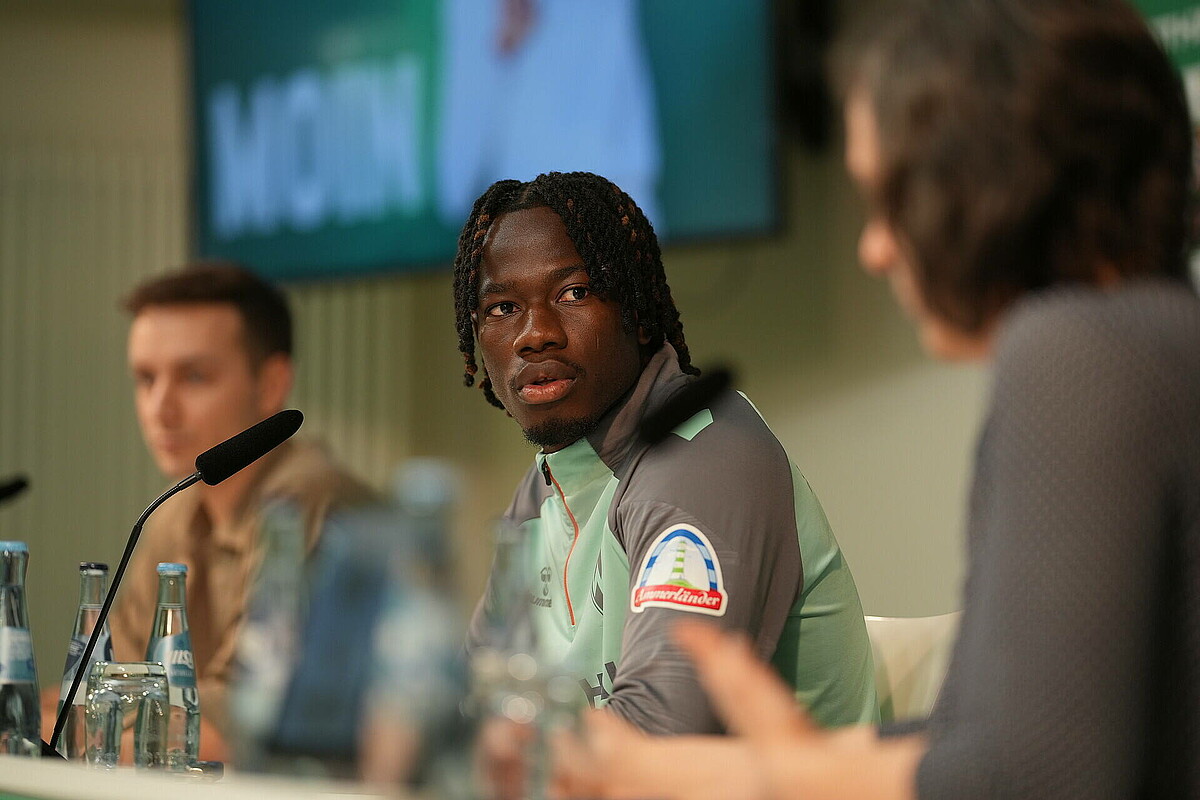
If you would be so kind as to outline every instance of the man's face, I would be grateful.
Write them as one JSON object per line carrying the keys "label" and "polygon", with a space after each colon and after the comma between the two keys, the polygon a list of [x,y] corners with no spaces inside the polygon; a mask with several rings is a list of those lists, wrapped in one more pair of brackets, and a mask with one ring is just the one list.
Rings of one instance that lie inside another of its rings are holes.
{"label": "man's face", "polygon": [[845,107],[846,135],[845,157],[848,171],[868,200],[868,214],[858,242],[858,258],[867,274],[887,277],[898,306],[915,323],[923,348],[933,357],[949,360],[976,359],[986,355],[990,343],[988,334],[971,334],[960,330],[929,308],[921,292],[916,269],[898,231],[893,228],[875,198],[881,181],[882,159],[878,127],[871,102],[866,92],[861,89],[851,93]]}
{"label": "man's face", "polygon": [[618,304],[593,292],[582,261],[557,214],[545,207],[504,213],[494,221],[482,255],[479,297],[474,319],[482,361],[497,397],[526,433],[528,439],[548,453],[558,451],[590,432],[603,414],[635,383],[641,371],[641,346],[649,340],[639,332],[624,329]]}
{"label": "man's face", "polygon": [[135,317],[131,326],[128,344],[128,362],[134,382],[137,413],[143,436],[161,472],[178,479],[193,472],[196,456],[277,410],[274,394],[263,387],[262,370],[254,370],[246,348],[241,316],[233,305],[220,303],[148,306]]}

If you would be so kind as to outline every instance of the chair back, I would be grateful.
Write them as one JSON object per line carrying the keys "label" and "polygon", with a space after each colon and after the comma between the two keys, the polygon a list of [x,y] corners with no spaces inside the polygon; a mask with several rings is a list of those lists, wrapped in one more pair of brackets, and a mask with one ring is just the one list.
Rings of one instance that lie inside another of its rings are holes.
{"label": "chair back", "polygon": [[946,673],[962,613],[958,611],[939,615],[920,617],[892,617],[866,616],[865,621],[871,643],[881,718],[883,722],[924,717],[928,715],[936,700]]}

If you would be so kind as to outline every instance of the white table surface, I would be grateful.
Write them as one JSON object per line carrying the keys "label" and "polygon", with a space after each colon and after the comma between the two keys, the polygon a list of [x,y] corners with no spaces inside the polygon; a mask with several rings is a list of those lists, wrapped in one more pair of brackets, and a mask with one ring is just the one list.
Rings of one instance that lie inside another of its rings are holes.
{"label": "white table surface", "polygon": [[0,756],[0,798],[12,796],[45,800],[335,800],[342,798],[349,800],[404,800],[412,797],[397,789],[346,782],[235,774],[229,773],[218,780],[165,775],[123,768],[113,771],[102,771],[51,759]]}

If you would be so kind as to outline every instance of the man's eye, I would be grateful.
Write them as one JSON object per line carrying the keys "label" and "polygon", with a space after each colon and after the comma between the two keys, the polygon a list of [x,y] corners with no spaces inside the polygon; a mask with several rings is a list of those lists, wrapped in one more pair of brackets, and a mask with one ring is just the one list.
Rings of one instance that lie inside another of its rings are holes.
{"label": "man's eye", "polygon": [[485,313],[489,316],[496,317],[500,317],[508,315],[516,311],[516,307],[514,303],[505,301],[493,305],[488,307]]}
{"label": "man's eye", "polygon": [[581,301],[591,294],[589,287],[582,285],[567,287],[560,296],[560,299],[567,301]]}
{"label": "man's eye", "polygon": [[200,371],[193,370],[185,373],[185,378],[187,382],[195,384],[204,383],[208,381],[208,374]]}

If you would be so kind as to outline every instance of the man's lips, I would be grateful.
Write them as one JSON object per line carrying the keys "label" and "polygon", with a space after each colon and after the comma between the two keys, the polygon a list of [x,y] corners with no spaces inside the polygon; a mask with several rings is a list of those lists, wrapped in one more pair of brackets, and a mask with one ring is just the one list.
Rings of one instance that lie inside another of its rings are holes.
{"label": "man's lips", "polygon": [[170,452],[177,452],[185,449],[188,443],[184,440],[179,438],[157,438],[152,440],[152,445],[154,449]]}
{"label": "man's lips", "polygon": [[575,382],[573,379],[555,379],[542,383],[535,383],[524,385],[518,390],[518,394],[525,403],[532,405],[550,403],[561,399],[567,395]]}
{"label": "man's lips", "polygon": [[575,382],[578,374],[577,370],[559,362],[550,361],[539,364],[530,364],[520,370],[512,382],[517,394],[523,402],[532,405],[550,403],[562,399],[569,393]]}

